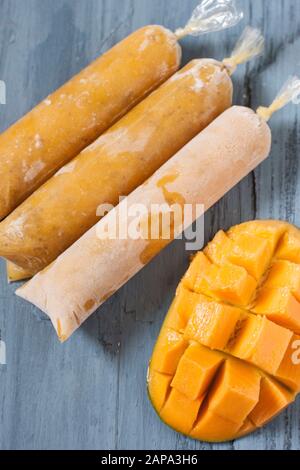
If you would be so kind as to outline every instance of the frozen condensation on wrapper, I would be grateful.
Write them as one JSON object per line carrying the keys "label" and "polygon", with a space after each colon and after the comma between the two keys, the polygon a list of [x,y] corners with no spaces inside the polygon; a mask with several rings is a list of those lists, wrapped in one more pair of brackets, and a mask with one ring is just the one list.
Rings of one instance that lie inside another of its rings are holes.
{"label": "frozen condensation on wrapper", "polygon": [[[234,0],[205,0],[196,8],[188,25],[175,33],[163,27],[155,25],[144,27],[132,34],[85,69],[54,93],[45,99],[27,115],[0,136],[0,175],[3,185],[0,201],[0,221],[47,180],[60,168],[67,163],[118,119],[174,73],[180,65],[181,49],[177,39],[187,35],[196,35],[216,31],[234,26],[244,15],[237,9]],[[21,267],[9,265],[9,278],[11,282],[22,279]],[[109,72],[111,76],[106,76],[105,62],[108,58],[119,67]],[[131,52],[128,65],[126,57],[126,51]],[[113,54],[118,55],[118,61],[112,61]],[[134,67],[132,61],[136,54],[136,62]],[[28,273],[25,269],[24,278],[28,277]],[[101,90],[104,85],[103,96]]]}
{"label": "frozen condensation on wrapper", "polygon": [[[177,35],[163,26],[151,25],[137,30],[93,62],[56,91],[50,95],[20,120],[0,135],[0,178],[2,182],[2,190],[0,196],[0,220],[4,218],[58,170],[98,137],[127,112],[180,68],[181,51]],[[196,10],[189,26],[183,30],[181,36],[217,30],[233,26],[242,16],[236,11],[233,0],[205,0]]]}
{"label": "frozen condensation on wrapper", "polygon": [[[98,221],[97,206],[104,204],[116,205],[120,196],[126,196],[144,181],[220,114],[232,104],[232,82],[230,76],[234,70],[222,62],[211,59],[197,59],[188,64],[125,116],[63,168],[41,188],[32,195],[0,224],[0,254],[34,275],[48,265]],[[243,41],[239,48],[239,56],[232,56],[235,66],[257,54],[257,48],[249,48],[248,34],[252,36],[251,30],[247,29],[247,34],[243,34]],[[257,44],[263,44],[263,39],[260,33],[256,33]]]}
{"label": "frozen condensation on wrapper", "polygon": [[[115,238],[99,239],[98,233],[106,233],[106,226],[113,220],[120,221],[119,214],[125,204],[124,200],[113,209],[50,265],[17,291],[18,295],[30,301],[45,312],[50,318],[61,341],[65,340],[110,296],[141,269],[173,239],[149,239]],[[253,111],[246,108],[232,107],[218,117],[158,170],[154,174],[145,184],[139,187],[125,199],[128,206],[127,227],[131,223],[130,208],[140,203],[149,211],[152,204],[166,204],[172,200],[181,201],[185,204],[202,204],[206,210],[210,207],[269,155],[271,137],[269,127]],[[145,215],[140,218],[140,224],[144,219]],[[74,266],[81,267],[74,270]]]}
{"label": "frozen condensation on wrapper", "polygon": [[[271,146],[271,132],[267,122],[273,111],[272,104],[270,108],[260,108],[257,113],[248,108],[235,106],[225,111],[167,162],[145,183],[127,197],[128,206],[141,203],[148,207],[153,204],[178,200],[188,204],[203,204],[206,211],[211,206],[244,177],[268,157]],[[17,295],[31,302],[42,310],[50,317],[61,341],[65,340],[109,297],[134,275],[172,240],[118,239],[99,239],[97,235],[98,228],[105,226],[111,218],[118,215],[122,203],[111,211],[67,250],[49,267],[37,275],[17,291]],[[280,105],[274,106],[279,109],[299,93],[299,79],[293,79],[283,90],[279,96]],[[81,266],[75,271],[74,266]]]}

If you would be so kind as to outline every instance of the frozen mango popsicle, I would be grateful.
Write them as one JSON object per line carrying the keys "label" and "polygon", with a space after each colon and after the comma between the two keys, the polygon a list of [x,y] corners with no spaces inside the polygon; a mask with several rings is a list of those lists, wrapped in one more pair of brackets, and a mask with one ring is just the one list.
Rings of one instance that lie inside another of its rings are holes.
{"label": "frozen mango popsicle", "polygon": [[34,274],[47,266],[99,220],[102,215],[98,208],[106,204],[117,205],[121,196],[126,196],[147,179],[161,166],[227,108],[232,104],[232,82],[230,77],[237,64],[255,56],[262,50],[263,39],[259,31],[247,28],[231,57],[221,62],[210,59],[198,59],[191,62],[150,95],[58,172],[4,220],[0,225],[0,255],[24,269]]}
{"label": "frozen mango popsicle", "polygon": [[0,135],[0,175],[1,183],[0,206],[0,220],[6,216],[19,204],[61,167],[73,158],[148,94],[168,78],[179,68],[181,57],[181,48],[177,40],[189,34],[197,35],[226,28],[234,25],[241,19],[241,13],[236,9],[234,0],[230,0],[225,3],[220,0],[216,0],[207,5],[206,0],[197,7],[187,25],[174,33],[162,26],[152,25],[141,28],[116,45],[96,60],[56,91],[50,95],[21,119]]}
{"label": "frozen mango popsicle", "polygon": [[[135,274],[199,216],[211,206],[269,155],[271,144],[271,132],[267,122],[274,110],[274,103],[278,109],[291,101],[295,96],[295,90],[300,93],[300,81],[296,78],[287,84],[271,106],[255,112],[248,108],[235,106],[225,111],[155,172],[148,180],[124,199],[49,266],[17,291],[18,295],[30,301],[48,314],[61,340],[65,340],[110,296]],[[279,228],[272,233],[271,242],[265,243],[265,239],[272,230],[258,227],[255,231],[239,237],[236,230],[232,236],[238,238],[237,245],[232,253],[227,250],[230,243],[226,245],[224,260],[231,259],[230,264],[219,261],[219,270],[203,253],[200,261],[204,267],[200,269],[201,277],[196,270],[189,275],[186,288],[231,303],[243,309],[254,300],[258,277],[261,273],[280,236]],[[257,344],[265,344],[258,341],[269,332],[275,335],[272,320],[258,325]],[[184,208],[188,204],[195,210],[201,203],[201,214],[194,210],[187,219],[176,216],[176,210]],[[253,244],[253,251],[244,256],[247,237],[250,241],[258,233],[262,233],[260,243]],[[164,210],[168,216],[158,225],[159,231],[153,234],[147,231],[154,220],[160,221]],[[258,361],[254,351],[250,351],[248,355]],[[220,256],[217,249],[213,248],[216,259]],[[191,297],[188,308],[192,308],[193,302]],[[133,233],[129,233],[128,227],[134,227]],[[286,252],[281,246],[281,257]],[[225,318],[221,310],[219,318]],[[142,208],[137,214],[137,207]],[[272,367],[272,360],[267,363]]]}
{"label": "frozen mango popsicle", "polygon": [[[61,340],[67,339],[76,328],[107,298],[136,273],[167,245],[181,229],[182,220],[178,220],[178,226],[173,226],[171,218],[166,222],[170,230],[170,237],[144,237],[142,232],[138,238],[130,237],[110,236],[109,229],[116,221],[118,228],[132,223],[143,227],[148,220],[148,213],[154,218],[155,214],[151,209],[154,205],[171,207],[174,203],[195,205],[203,203],[203,210],[209,208],[232,187],[269,155],[271,141],[271,134],[266,122],[250,109],[242,107],[232,107],[224,112],[166,163],[147,181],[124,199],[47,268],[18,290],[17,294],[35,304],[49,315]],[[255,281],[249,282],[245,270],[236,268],[235,272],[242,273],[242,282],[237,296],[232,288],[232,298],[238,298],[241,307],[248,295],[244,285],[256,286]],[[136,204],[141,204],[147,212],[136,215],[135,210]],[[222,296],[222,291],[219,278],[218,296]]]}

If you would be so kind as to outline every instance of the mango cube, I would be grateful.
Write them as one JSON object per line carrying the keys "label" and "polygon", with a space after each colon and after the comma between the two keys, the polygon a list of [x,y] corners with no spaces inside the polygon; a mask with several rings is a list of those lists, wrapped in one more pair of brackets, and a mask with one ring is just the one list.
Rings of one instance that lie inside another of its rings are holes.
{"label": "mango cube", "polygon": [[204,251],[205,255],[214,263],[218,265],[229,263],[245,268],[248,274],[257,280],[262,276],[268,266],[272,256],[271,243],[266,239],[247,233],[241,233],[236,235],[233,242],[222,230],[215,237],[207,246]]}
{"label": "mango cube", "polygon": [[166,321],[166,326],[177,331],[181,331],[184,330],[198,300],[198,295],[188,290],[181,284],[180,284],[176,292],[175,298],[170,308]]}
{"label": "mango cube", "polygon": [[223,418],[241,425],[258,402],[259,397],[261,376],[255,368],[236,359],[228,358],[224,363],[220,371],[208,396],[208,409]]}
{"label": "mango cube", "polygon": [[271,374],[275,374],[285,354],[292,336],[292,332],[272,322],[265,317],[249,315],[241,329],[234,343],[230,346],[229,351],[232,355],[245,360]]}
{"label": "mango cube", "polygon": [[228,302],[240,306],[247,306],[250,302],[255,292],[257,285],[255,279],[248,275],[247,271],[243,267],[228,264],[220,266],[212,265],[205,271],[199,274],[195,282],[194,291],[213,297],[221,301]]}
{"label": "mango cube", "polygon": [[212,241],[208,243],[206,247],[203,251],[204,253],[214,264],[219,265],[224,264],[228,262],[228,258],[233,249],[234,245],[230,238],[222,230],[217,233]]}
{"label": "mango cube", "polygon": [[190,345],[186,350],[180,360],[174,377],[171,384],[172,386],[192,400],[195,400],[205,393],[212,381],[217,371],[224,360],[224,357],[219,353],[208,349],[195,343]]}
{"label": "mango cube", "polygon": [[213,349],[217,349],[221,350],[225,348],[229,340],[235,329],[237,323],[240,318],[242,313],[240,309],[232,306],[219,303],[204,296],[199,296],[200,300],[196,306],[194,312],[190,318],[183,337],[187,340],[193,340],[198,342]]}
{"label": "mango cube", "polygon": [[236,239],[240,234],[244,234],[246,233],[257,236],[261,238],[266,239],[269,243],[273,254],[278,244],[280,239],[284,234],[289,226],[285,223],[280,221],[271,221],[273,220],[262,221],[253,221],[238,225],[232,228],[228,232],[228,236],[233,239]]}
{"label": "mango cube", "polygon": [[272,266],[268,277],[263,287],[270,288],[283,288],[281,287],[289,288],[298,301],[300,301],[300,265],[287,261],[281,260],[275,262]]}
{"label": "mango cube", "polygon": [[257,341],[257,339],[260,333],[262,319],[253,315],[246,314],[240,323],[235,335],[228,344],[226,351],[235,357],[242,359],[244,359],[251,355]]}
{"label": "mango cube", "polygon": [[199,252],[194,258],[186,274],[183,278],[182,282],[185,287],[198,293],[208,295],[223,301],[232,303],[243,306],[248,305],[254,293],[257,286],[255,279],[251,277],[243,267],[237,266],[231,264],[218,266],[211,263],[207,256],[203,252]]}
{"label": "mango cube", "polygon": [[252,311],[256,313],[256,314],[265,315],[275,323],[298,333],[300,333],[300,302],[298,302],[291,292],[289,288],[284,287],[280,288],[269,288],[265,287],[260,291]]}
{"label": "mango cube", "polygon": [[300,336],[296,335],[293,335],[284,357],[278,369],[275,374],[277,379],[283,383],[292,390],[296,392],[300,392]]}
{"label": "mango cube", "polygon": [[175,373],[178,363],[187,346],[188,346],[187,342],[183,339],[183,335],[169,328],[165,328],[156,345],[153,354],[151,361],[151,367],[155,370],[162,373],[172,375]]}
{"label": "mango cube", "polygon": [[276,252],[276,258],[282,260],[287,260],[296,263],[300,264],[300,236],[297,229],[287,231],[282,239]]}
{"label": "mango cube", "polygon": [[172,380],[172,376],[164,374],[158,372],[153,370],[149,373],[148,384],[148,388],[152,403],[156,410],[160,411],[164,404],[166,400],[168,393],[170,389],[170,385]]}
{"label": "mango cube", "polygon": [[161,411],[161,418],[175,429],[187,435],[191,430],[195,421],[196,421],[199,410],[204,398],[205,397],[201,397],[195,400],[191,400],[181,393],[174,388],[173,388],[164,406]]}
{"label": "mango cube", "polygon": [[202,411],[200,413],[197,421],[190,434],[191,437],[196,439],[203,440],[211,442],[217,442],[230,440],[234,439],[239,429],[244,423],[236,423],[232,421],[224,419],[224,418],[218,415],[204,406]]}
{"label": "mango cube", "polygon": [[256,426],[247,418],[242,426],[237,432],[235,439],[241,438],[252,432],[253,432],[256,430]]}
{"label": "mango cube", "polygon": [[250,234],[239,234],[235,239],[234,249],[229,258],[231,262],[245,268],[250,275],[257,280],[259,280],[266,270],[272,257],[272,250],[270,242],[266,239]]}
{"label": "mango cube", "polygon": [[269,420],[273,418],[291,403],[294,399],[293,394],[286,389],[281,385],[275,381],[268,377],[264,377],[261,383],[260,394],[258,403],[249,415],[249,419],[258,427],[260,427],[267,423]]}
{"label": "mango cube", "polygon": [[195,292],[195,285],[197,278],[198,277],[200,273],[204,273],[210,268],[211,264],[207,257],[202,253],[204,252],[199,252],[194,257],[187,271],[182,280],[183,286],[192,291],[194,290]]}

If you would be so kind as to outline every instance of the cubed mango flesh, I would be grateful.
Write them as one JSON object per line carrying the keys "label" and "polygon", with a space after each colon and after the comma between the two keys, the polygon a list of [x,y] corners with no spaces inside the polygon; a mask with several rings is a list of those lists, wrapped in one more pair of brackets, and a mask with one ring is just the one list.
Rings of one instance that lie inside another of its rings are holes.
{"label": "cubed mango flesh", "polygon": [[261,376],[257,370],[242,361],[228,357],[224,364],[208,395],[208,409],[224,419],[235,422],[241,426],[249,414],[258,402],[259,397]]}
{"label": "cubed mango flesh", "polygon": [[285,233],[279,245],[278,249],[276,253],[276,259],[286,260],[290,261],[294,263],[300,264],[300,235],[298,230],[295,229]]}
{"label": "cubed mango flesh", "polygon": [[234,244],[226,234],[225,232],[221,230],[217,233],[212,241],[208,243],[206,247],[203,251],[204,253],[211,262],[217,265],[221,265],[227,263],[228,261],[229,254],[232,252]]}
{"label": "cubed mango flesh", "polygon": [[220,231],[204,250],[196,255],[181,282],[158,339],[149,367],[148,387],[151,401],[163,421],[176,430],[196,439],[214,442],[236,439],[252,432],[269,422],[292,402],[300,391],[300,230],[284,222],[276,221],[253,221],[231,228],[228,232]]}
{"label": "cubed mango flesh", "polygon": [[227,420],[208,409],[205,405],[199,414],[198,419],[190,433],[190,437],[200,440],[211,442],[217,442],[230,440],[234,439],[241,425],[232,421]]}
{"label": "cubed mango flesh", "polygon": [[210,268],[211,264],[209,260],[204,254],[203,252],[199,252],[194,256],[190,265],[186,273],[183,278],[182,282],[185,287],[190,290],[193,291],[195,290],[195,285],[197,278],[199,275],[199,273],[203,273],[205,272]]}
{"label": "cubed mango flesh", "polygon": [[159,411],[160,411],[166,400],[168,394],[170,390],[170,385],[173,377],[170,375],[162,374],[154,370],[149,373],[148,382],[148,388],[154,408]]}
{"label": "cubed mango flesh", "polygon": [[273,264],[271,268],[268,276],[264,284],[264,287],[269,288],[289,288],[298,301],[300,301],[300,265],[288,261],[282,260],[278,260]]}
{"label": "cubed mango flesh", "polygon": [[171,374],[173,375],[176,371],[177,366],[180,359],[188,344],[183,338],[183,335],[169,328],[165,328],[156,345],[151,361],[151,368],[159,372],[166,374]]}
{"label": "cubed mango flesh", "polygon": [[229,263],[245,268],[249,275],[258,280],[263,275],[267,268],[272,257],[272,248],[271,244],[268,240],[249,233],[243,233],[237,234],[233,241],[221,230],[207,246],[204,251],[207,257],[214,263],[218,265]]}
{"label": "cubed mango flesh", "polygon": [[186,327],[187,323],[193,312],[196,304],[198,300],[198,295],[191,291],[185,288],[183,284],[180,284],[177,289],[176,294],[171,306],[167,317],[166,326],[172,329],[179,331],[183,331]]}
{"label": "cubed mango flesh", "polygon": [[199,273],[196,279],[194,289],[196,292],[205,294],[213,297],[219,300],[241,306],[246,306],[250,303],[257,286],[255,279],[251,277],[243,267],[237,266],[231,264],[221,265],[222,266],[213,265],[209,266],[206,270]]}
{"label": "cubed mango flesh", "polygon": [[174,429],[183,433],[188,434],[192,429],[197,417],[199,410],[205,396],[203,396],[195,400],[190,399],[180,392],[173,388],[170,393],[160,413],[162,420],[171,425]]}
{"label": "cubed mango flesh", "polygon": [[247,418],[242,426],[238,431],[235,436],[235,439],[238,439],[243,437],[255,431],[256,430],[256,426],[251,422],[249,418]]}
{"label": "cubed mango flesh", "polygon": [[234,356],[245,360],[271,374],[276,373],[284,356],[290,342],[292,335],[291,331],[272,322],[265,317],[257,316],[253,316],[250,314],[238,334],[235,342],[229,347],[228,351]]}
{"label": "cubed mango flesh", "polygon": [[300,336],[296,335],[293,335],[288,348],[282,361],[276,373],[276,377],[279,381],[283,383],[292,390],[296,392],[300,392]]}
{"label": "cubed mango flesh", "polygon": [[284,222],[272,220],[259,220],[257,221],[252,221],[248,222],[235,226],[228,231],[228,236],[233,240],[240,236],[240,234],[247,234],[254,235],[267,240],[270,244],[272,252],[274,253],[282,237],[292,226]]}
{"label": "cubed mango flesh", "polygon": [[222,301],[232,303],[236,305],[247,306],[251,300],[255,291],[257,284],[254,278],[248,274],[245,268],[231,264],[217,265],[213,264],[203,252],[199,252],[194,258],[189,269],[183,279],[183,285],[190,290],[210,296]]}
{"label": "cubed mango flesh", "polygon": [[172,381],[171,386],[175,388],[193,401],[203,395],[208,389],[220,366],[224,360],[224,356],[218,352],[208,349],[197,343],[192,343],[186,350],[179,362],[176,372]]}
{"label": "cubed mango flesh", "polygon": [[199,295],[199,302],[196,304],[195,309],[188,322],[184,335],[184,339],[197,341],[201,344],[208,346],[212,349],[216,349],[223,350],[228,342],[236,327],[237,323],[242,315],[242,311],[238,308],[223,304],[201,295]]}
{"label": "cubed mango flesh", "polygon": [[259,292],[253,308],[251,309],[254,313],[267,316],[270,320],[295,332],[300,334],[300,302],[298,302],[288,287],[272,288],[265,287]]}
{"label": "cubed mango flesh", "polygon": [[259,400],[257,404],[254,408],[249,415],[249,419],[255,426],[260,427],[264,425],[269,421],[276,416],[294,400],[294,395],[284,387],[269,377],[263,377],[261,383]]}

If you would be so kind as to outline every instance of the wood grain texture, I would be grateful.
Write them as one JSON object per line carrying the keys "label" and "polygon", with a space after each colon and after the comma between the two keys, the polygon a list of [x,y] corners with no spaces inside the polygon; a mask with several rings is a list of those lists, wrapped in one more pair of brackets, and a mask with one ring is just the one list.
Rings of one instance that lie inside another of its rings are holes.
{"label": "wood grain texture", "polygon": [[[13,295],[16,286],[7,286],[3,262],[1,266],[0,289],[0,330],[7,347],[7,366],[0,366],[0,449],[300,449],[300,400],[266,428],[244,439],[222,445],[209,445],[184,438],[161,423],[148,401],[145,382],[148,360],[163,319],[180,277],[188,265],[188,256],[181,241],[176,241],[116,294],[64,345],[59,344],[49,321],[39,312]],[[0,128],[1,132],[50,92],[104,51],[135,29],[149,23],[158,23],[174,29],[185,22],[197,0],[46,0],[0,0],[0,79],[7,83],[7,106],[0,105]],[[256,107],[270,102],[287,76],[300,71],[300,28],[297,20],[300,16],[300,1],[294,0],[244,0],[245,23],[230,31],[198,38],[188,38],[183,41],[184,63],[194,57],[209,57],[222,58],[228,54],[246,22],[262,28],[266,37],[266,55],[256,62],[241,68],[235,76],[235,103]],[[289,106],[271,121],[274,139],[271,158],[243,181],[205,215],[205,241],[209,240],[217,230],[254,218],[281,218],[300,225],[298,205],[300,199],[299,132],[299,107]]]}

